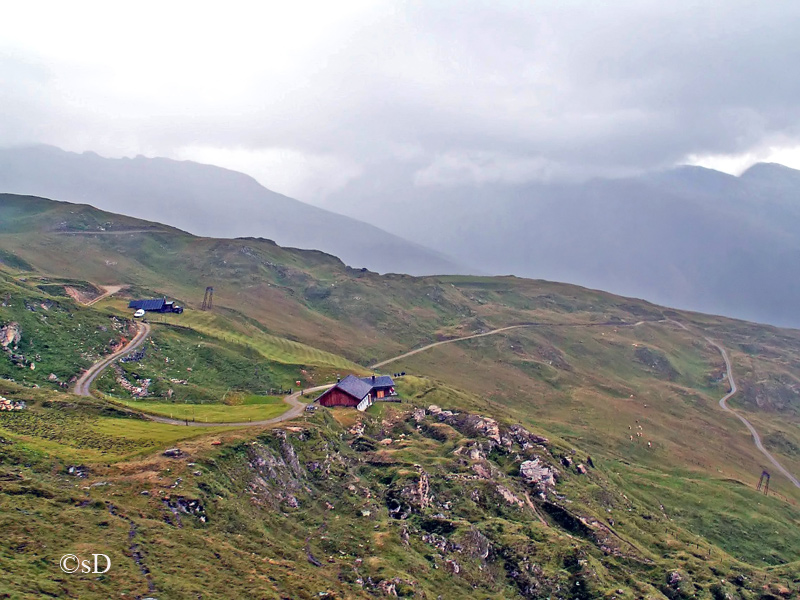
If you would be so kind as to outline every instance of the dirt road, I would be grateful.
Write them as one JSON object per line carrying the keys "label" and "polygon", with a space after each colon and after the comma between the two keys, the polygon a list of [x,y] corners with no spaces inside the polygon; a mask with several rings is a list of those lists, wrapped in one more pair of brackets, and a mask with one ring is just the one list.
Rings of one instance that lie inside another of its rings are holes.
{"label": "dirt road", "polygon": [[103,358],[88,369],[77,381],[74,388],[74,393],[83,396],[91,396],[90,388],[93,382],[102,372],[117,359],[130,353],[142,345],[152,329],[149,324],[142,322],[137,323],[138,330],[135,336],[126,346],[114,353]]}
{"label": "dirt road", "polygon": [[[774,458],[770,452],[765,449],[759,434],[753,425],[743,416],[738,412],[727,405],[727,401],[738,391],[734,378],[731,361],[724,347],[710,338],[699,334],[707,342],[719,351],[726,365],[726,376],[729,382],[730,387],[730,391],[720,399],[719,405],[723,410],[732,414],[738,418],[746,427],[750,432],[756,447],[770,462],[773,465],[797,487],[800,488],[800,481],[794,476]],[[678,321],[669,320],[669,322],[674,324],[691,333],[695,333]]]}
{"label": "dirt road", "polygon": [[489,336],[520,328],[542,327],[636,327],[652,321],[640,321],[634,324],[623,322],[587,323],[549,323],[545,322],[527,323],[504,327],[479,334],[475,334],[462,337],[445,340],[433,343],[392,358],[370,365],[368,368],[373,370],[388,364],[414,355],[432,348],[447,344],[478,338]]}
{"label": "dirt road", "polygon": [[[263,426],[270,425],[295,418],[302,414],[306,405],[298,400],[302,393],[312,393],[330,388],[335,384],[328,384],[307,389],[302,392],[298,391],[284,398],[284,402],[290,406],[289,410],[277,417],[270,419],[258,421],[238,422],[195,422],[168,418],[130,410],[131,413],[139,414],[148,419],[156,422],[174,425],[205,427],[224,427]],[[116,360],[130,353],[142,345],[151,331],[150,324],[143,322],[137,322],[138,330],[134,338],[122,349],[105,357],[90,367],[77,381],[74,388],[74,393],[83,396],[91,396],[90,388],[95,379]]]}
{"label": "dirt road", "polygon": [[104,290],[104,293],[88,302],[86,305],[91,306],[104,299],[112,295],[117,293],[125,287],[120,285],[116,285],[112,286],[97,286]]}
{"label": "dirt road", "polygon": [[534,326],[532,325],[516,325],[497,329],[488,332],[440,341],[422,347],[392,358],[371,365],[367,368],[373,370],[385,365],[414,355],[438,346],[497,334],[507,331],[520,328]]}
{"label": "dirt road", "polygon": [[128,230],[99,231],[59,231],[51,232],[59,235],[120,235],[144,233],[167,233],[169,232],[159,229],[132,229]]}

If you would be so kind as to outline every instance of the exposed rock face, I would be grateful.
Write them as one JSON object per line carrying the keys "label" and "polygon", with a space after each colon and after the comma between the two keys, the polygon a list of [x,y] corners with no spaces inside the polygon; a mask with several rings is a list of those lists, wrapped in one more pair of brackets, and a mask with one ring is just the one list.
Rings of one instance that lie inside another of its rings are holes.
{"label": "exposed rock face", "polygon": [[484,560],[489,556],[491,545],[489,539],[477,529],[473,527],[465,537],[463,545],[465,552],[477,558]]}
{"label": "exposed rock face", "polygon": [[280,429],[275,432],[277,437],[281,440],[281,455],[285,462],[291,469],[294,475],[298,478],[302,477],[302,470],[295,450],[292,444],[287,439],[286,432]]}
{"label": "exposed rock face", "polygon": [[501,443],[500,432],[498,424],[496,420],[486,417],[477,417],[473,427],[478,433],[483,435],[487,438],[497,443]]}
{"label": "exposed rock face", "polygon": [[527,482],[532,484],[542,491],[555,486],[555,476],[553,470],[545,465],[537,458],[523,462],[520,466],[520,476]]}
{"label": "exposed rock face", "polygon": [[395,485],[386,492],[386,503],[388,511],[393,518],[400,519],[405,519],[415,512],[419,512],[431,506],[430,483],[428,474],[421,468],[419,468],[417,481],[409,481],[406,485],[400,486]]}
{"label": "exposed rock face", "polygon": [[456,575],[460,573],[460,566],[455,560],[451,559],[445,559],[445,566],[452,574]]}
{"label": "exposed rock face", "polygon": [[248,460],[248,466],[253,473],[247,487],[254,503],[274,506],[276,502],[282,502],[291,509],[300,506],[296,495],[302,492],[309,492],[303,480],[303,474],[293,446],[285,437],[285,432],[281,432],[284,436],[278,436],[281,442],[280,455],[271,449],[257,442],[250,444],[247,450]]}
{"label": "exposed rock face", "polygon": [[208,519],[204,507],[199,499],[192,499],[181,496],[173,496],[161,499],[163,503],[175,517],[177,526],[181,527],[180,514],[181,513],[197,517],[201,523],[206,523]]}
{"label": "exposed rock face", "polygon": [[518,498],[507,488],[501,485],[497,485],[496,490],[503,498],[507,503],[521,507],[524,506],[524,502]]}
{"label": "exposed rock face", "polygon": [[7,349],[9,346],[16,347],[21,340],[21,335],[22,331],[18,323],[12,322],[4,326],[0,327],[0,345],[3,349]]}
{"label": "exposed rock face", "polygon": [[471,466],[473,470],[479,478],[484,479],[491,479],[492,474],[490,469],[482,463],[477,463]]}
{"label": "exposed rock face", "polygon": [[651,369],[656,375],[673,381],[680,374],[670,362],[666,355],[662,351],[644,346],[639,346],[634,353],[636,360]]}
{"label": "exposed rock face", "polygon": [[535,445],[543,446],[547,446],[550,441],[546,438],[530,432],[518,424],[510,426],[506,435],[509,438],[520,445],[525,451]]}

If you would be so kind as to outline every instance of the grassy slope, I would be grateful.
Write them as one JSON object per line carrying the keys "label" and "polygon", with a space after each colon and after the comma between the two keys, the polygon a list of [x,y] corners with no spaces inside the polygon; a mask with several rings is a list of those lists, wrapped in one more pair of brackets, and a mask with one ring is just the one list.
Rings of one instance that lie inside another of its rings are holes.
{"label": "grassy slope", "polygon": [[[624,494],[638,504],[633,522],[619,516],[621,533],[640,543],[659,567],[651,574],[636,575],[650,584],[624,584],[633,597],[656,597],[664,570],[683,564],[710,591],[713,578],[704,553],[711,549],[714,567],[727,574],[733,568],[790,585],[779,571],[753,571],[780,563],[788,574],[799,555],[797,493],[774,477],[772,486],[786,498],[757,496],[751,488],[762,463],[739,423],[715,407],[725,387],[719,382],[720,356],[694,335],[664,324],[647,324],[637,327],[538,327],[441,347],[386,368],[431,376],[409,383],[405,392],[417,402],[480,412],[542,431],[564,447],[591,453],[602,467],[603,486],[575,480],[560,488],[589,511],[600,515],[607,493]],[[187,321],[198,330],[187,332],[166,324],[154,336],[157,346],[175,345],[189,351],[192,336],[209,336],[215,361],[232,350],[240,361],[253,352],[272,359],[279,372],[282,356],[292,365],[305,364],[318,381],[354,364],[337,357],[341,355],[363,364],[439,339],[512,323],[537,322],[585,324],[662,318],[662,310],[649,304],[564,285],[507,278],[379,276],[347,269],[335,259],[318,253],[287,250],[259,240],[204,240],[176,232],[82,237],[48,233],[52,228],[142,227],[141,223],[86,208],[35,201],[34,206],[13,198],[0,202],[0,218],[6,233],[0,234],[0,260],[15,269],[36,267],[49,274],[104,283],[127,283],[138,293],[164,293],[195,306],[206,284],[214,284],[217,310],[211,315],[187,311]],[[797,439],[796,403],[788,376],[796,368],[800,342],[798,333],[699,315],[669,312],[712,334],[729,348],[744,385],[776,385],[783,403],[758,403],[758,391],[741,398],[763,426],[781,433],[774,445],[782,459],[792,461]],[[116,468],[125,471],[131,455],[175,442],[152,424],[132,420],[129,436],[125,419],[94,416],[89,431],[108,433],[120,448],[105,452],[94,440],[75,447],[69,432],[86,428],[73,420],[54,437],[42,437],[43,425],[30,426],[26,432],[1,431],[19,447],[62,460],[125,460]],[[312,509],[307,518],[272,521],[260,532],[251,531],[247,542],[271,557],[267,570],[300,589],[323,588],[342,575],[329,567],[313,570],[303,562],[303,536],[329,519]],[[396,540],[379,551],[372,567],[421,579],[430,592],[454,580],[416,564]],[[625,568],[599,555],[585,557],[610,589],[623,584]],[[421,438],[413,442],[409,462],[440,464],[449,451]],[[293,575],[280,566],[269,533],[289,527]],[[195,540],[193,531],[172,531],[164,557]],[[537,531],[533,537],[566,552],[570,538]],[[238,573],[252,572],[250,558],[221,553]],[[183,585],[200,585],[201,578],[220,576],[197,554],[199,576]],[[653,448],[628,440],[637,418]],[[508,597],[507,582],[483,588],[480,597]],[[153,534],[148,547],[155,553],[164,525],[146,521]],[[219,514],[255,515],[232,499]],[[669,363],[651,366],[637,352],[640,346]],[[118,490],[116,500],[135,512],[140,501]],[[218,551],[231,541],[224,527],[211,536]],[[571,578],[568,556],[546,559]],[[119,300],[104,301],[99,311],[119,311]],[[230,470],[215,474],[221,486],[231,486]],[[79,252],[86,259],[78,263],[64,259],[67,252]],[[163,369],[155,356],[148,367],[155,373]],[[53,425],[51,416],[41,417],[45,430]],[[383,494],[378,470],[374,494]],[[338,498],[343,490],[335,486],[328,490]],[[212,373],[211,360],[199,372]],[[260,589],[251,577],[245,587]],[[342,525],[352,523],[352,516],[342,516]],[[212,394],[220,398],[227,383]],[[336,356],[312,351],[317,346]],[[513,519],[505,527],[517,530]]]}

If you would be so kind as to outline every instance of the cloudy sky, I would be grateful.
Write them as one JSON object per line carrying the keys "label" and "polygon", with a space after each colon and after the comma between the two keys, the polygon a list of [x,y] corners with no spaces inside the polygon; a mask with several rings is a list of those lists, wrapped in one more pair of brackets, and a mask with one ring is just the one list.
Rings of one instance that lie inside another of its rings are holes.
{"label": "cloudy sky", "polygon": [[556,1],[299,2],[246,3],[156,2],[40,2],[33,0],[4,6],[0,32],[0,146],[41,143],[117,157],[140,154],[197,160],[246,171],[270,188],[314,203],[323,203],[326,195],[381,164],[413,165],[415,185],[448,185],[455,182],[522,182],[543,179],[627,174],[685,163],[699,164],[737,173],[759,159],[800,167],[800,1],[621,1],[612,3]]}

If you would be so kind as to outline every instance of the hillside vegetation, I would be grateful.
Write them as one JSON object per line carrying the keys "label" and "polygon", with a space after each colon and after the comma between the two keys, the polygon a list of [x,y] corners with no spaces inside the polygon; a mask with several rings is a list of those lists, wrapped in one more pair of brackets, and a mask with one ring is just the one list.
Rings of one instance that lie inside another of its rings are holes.
{"label": "hillside vegetation", "polygon": [[[795,376],[800,365],[800,333],[680,311],[573,286],[513,278],[384,276],[350,268],[326,254],[282,248],[265,239],[212,240],[82,206],[7,195],[0,197],[0,327],[21,330],[13,351],[0,353],[0,396],[28,403],[24,411],[0,412],[0,554],[7,569],[0,592],[12,598],[204,597],[327,598],[389,597],[444,598],[775,598],[800,593],[800,491],[774,471],[768,497],[754,489],[766,461],[740,422],[716,404],[728,389],[722,357],[702,338],[707,335],[727,347],[741,391],[730,401],[762,431],[765,444],[791,471],[800,472],[800,411]],[[366,412],[321,409],[272,428],[189,427],[152,422],[146,414],[172,415],[185,421],[269,419],[285,407],[278,398],[297,381],[309,388],[428,344],[515,325],[500,333],[436,346],[386,365],[381,372],[408,372],[397,381],[403,403],[378,403]],[[61,386],[131,336],[127,298],[164,295],[188,306],[184,315],[150,316],[152,332],[142,354],[103,371],[92,398],[77,398]],[[107,575],[65,575],[58,570],[58,557],[67,552],[107,552],[115,566]],[[66,295],[64,285],[92,293],[112,284],[128,288],[87,308]],[[214,285],[214,310],[198,310],[207,285]],[[37,368],[15,365],[12,353],[35,359]]]}

